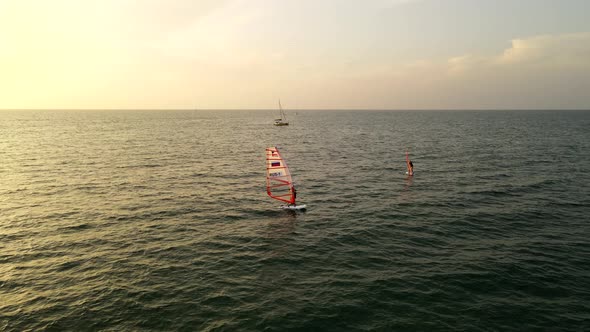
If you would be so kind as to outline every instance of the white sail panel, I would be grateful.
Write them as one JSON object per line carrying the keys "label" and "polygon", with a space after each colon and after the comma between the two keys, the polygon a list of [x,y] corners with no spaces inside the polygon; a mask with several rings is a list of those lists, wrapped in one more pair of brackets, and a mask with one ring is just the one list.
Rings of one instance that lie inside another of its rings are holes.
{"label": "white sail panel", "polygon": [[295,198],[293,194],[293,187],[291,175],[285,161],[276,147],[271,147],[266,149],[266,174],[267,194],[272,198],[291,204],[295,204]]}

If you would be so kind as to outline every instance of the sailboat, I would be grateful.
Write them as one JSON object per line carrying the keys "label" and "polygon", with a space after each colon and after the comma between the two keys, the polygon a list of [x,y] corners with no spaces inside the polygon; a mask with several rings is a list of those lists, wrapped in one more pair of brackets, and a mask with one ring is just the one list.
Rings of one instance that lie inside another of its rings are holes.
{"label": "sailboat", "polygon": [[275,119],[274,124],[276,126],[288,126],[289,124],[289,123],[286,118],[286,115],[282,108],[280,100],[279,100],[280,118]]}
{"label": "sailboat", "polygon": [[287,203],[287,205],[282,205],[281,209],[298,210],[302,210],[306,209],[306,205],[296,205],[296,193],[290,171],[284,159],[276,147],[266,148],[266,187],[268,196],[274,199]]}

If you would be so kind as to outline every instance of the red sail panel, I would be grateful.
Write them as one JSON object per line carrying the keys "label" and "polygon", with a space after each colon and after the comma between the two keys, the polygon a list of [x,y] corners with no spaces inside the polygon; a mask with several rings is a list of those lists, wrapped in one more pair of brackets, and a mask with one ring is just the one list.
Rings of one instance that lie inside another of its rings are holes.
{"label": "red sail panel", "polygon": [[276,147],[266,148],[266,181],[267,193],[271,198],[291,204],[295,204],[295,199],[293,195],[293,187],[291,175],[285,161]]}

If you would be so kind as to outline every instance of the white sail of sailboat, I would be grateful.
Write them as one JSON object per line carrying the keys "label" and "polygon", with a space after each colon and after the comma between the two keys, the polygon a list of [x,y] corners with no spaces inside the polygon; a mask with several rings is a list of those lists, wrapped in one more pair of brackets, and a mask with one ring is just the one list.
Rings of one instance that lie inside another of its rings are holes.
{"label": "white sail of sailboat", "polygon": [[276,126],[285,126],[289,125],[289,122],[287,120],[286,115],[282,107],[280,100],[279,101],[279,106],[280,114],[280,118],[275,119],[274,124]]}

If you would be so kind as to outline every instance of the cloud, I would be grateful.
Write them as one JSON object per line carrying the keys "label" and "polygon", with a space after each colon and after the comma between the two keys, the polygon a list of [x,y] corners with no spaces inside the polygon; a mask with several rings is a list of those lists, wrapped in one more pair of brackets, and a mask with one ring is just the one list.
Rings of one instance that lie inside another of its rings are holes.
{"label": "cloud", "polygon": [[392,7],[396,6],[401,5],[423,1],[424,0],[380,0],[379,2],[382,8],[383,7]]}
{"label": "cloud", "polygon": [[353,76],[347,77],[346,81],[335,84],[328,82],[324,85],[326,95],[339,96],[331,100],[336,108],[348,105],[363,106],[373,108],[439,109],[444,108],[471,109],[571,108],[590,108],[590,57],[590,32],[547,35],[516,39],[511,42],[510,47],[495,54],[465,54],[447,59],[414,61],[409,63],[371,64],[364,69],[356,68]]}
{"label": "cloud", "polygon": [[511,47],[504,50],[501,54],[488,56],[468,54],[451,58],[448,61],[448,70],[452,73],[466,73],[472,70],[513,68],[534,67],[540,68],[559,67],[565,67],[588,68],[590,65],[590,32],[583,32],[581,33],[536,36],[522,39],[515,39],[511,41]]}
{"label": "cloud", "polygon": [[447,101],[458,107],[479,108],[590,108],[590,96],[586,91],[590,91],[590,32],[546,35],[511,40],[511,46],[497,55],[465,55],[449,59],[445,65],[446,76],[444,80],[447,86],[441,87],[448,97]]}
{"label": "cloud", "polygon": [[538,36],[526,39],[514,39],[510,48],[504,51],[502,55],[498,56],[495,60],[499,65],[510,64],[542,64],[547,65],[588,66],[590,63],[590,32],[584,32],[582,33],[577,33],[557,35],[548,35]]}
{"label": "cloud", "polygon": [[181,28],[171,32],[160,40],[155,41],[154,46],[166,55],[175,58],[189,58],[203,64],[212,65],[222,65],[231,67],[246,66],[265,61],[265,57],[277,56],[276,54],[259,47],[252,47],[251,42],[256,28],[256,22],[266,14],[262,6],[249,7],[247,3],[243,1],[228,2],[203,16],[193,20]]}
{"label": "cloud", "polygon": [[[302,108],[590,108],[590,32],[546,35],[516,38],[492,54],[481,54],[474,48],[450,58],[413,59],[402,61],[403,46],[378,24],[370,24],[383,6],[399,6],[420,0],[376,0],[359,6],[355,0],[305,1],[287,2],[260,0],[174,0],[110,0],[87,2],[72,0],[0,0],[0,107],[186,107],[197,103],[199,107],[240,108],[273,107],[277,97],[282,97],[289,105],[291,97]],[[338,9],[338,15],[324,16],[329,9]]]}

